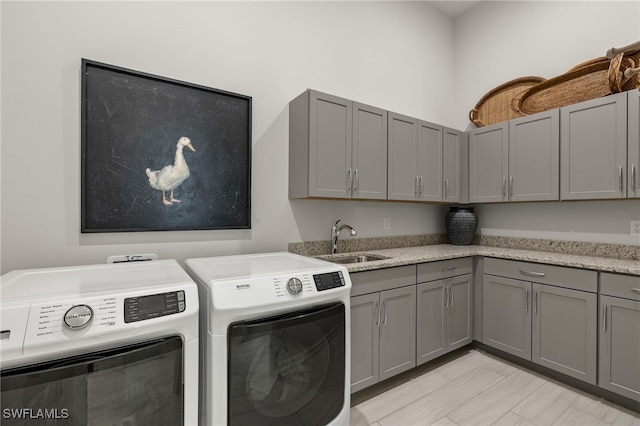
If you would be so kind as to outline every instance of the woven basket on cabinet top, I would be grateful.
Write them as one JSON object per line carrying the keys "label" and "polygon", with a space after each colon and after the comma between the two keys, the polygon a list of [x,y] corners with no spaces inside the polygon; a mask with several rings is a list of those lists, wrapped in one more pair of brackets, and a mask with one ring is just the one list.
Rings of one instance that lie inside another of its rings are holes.
{"label": "woven basket on cabinet top", "polygon": [[469,113],[469,118],[476,126],[480,127],[520,117],[525,115],[511,108],[513,98],[520,94],[528,88],[545,81],[542,77],[529,76],[515,79],[505,83],[495,88],[483,96]]}

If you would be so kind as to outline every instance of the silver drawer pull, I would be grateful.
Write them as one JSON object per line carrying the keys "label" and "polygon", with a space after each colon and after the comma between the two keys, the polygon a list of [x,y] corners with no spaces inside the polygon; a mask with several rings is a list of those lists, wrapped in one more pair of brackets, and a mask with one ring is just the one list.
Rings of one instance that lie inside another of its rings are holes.
{"label": "silver drawer pull", "polygon": [[453,271],[457,268],[455,267],[452,267],[448,268],[443,268],[442,270],[443,274],[445,272]]}
{"label": "silver drawer pull", "polygon": [[631,291],[632,292],[640,294],[640,288],[632,288]]}
{"label": "silver drawer pull", "polygon": [[519,272],[524,275],[526,276],[535,277],[545,277],[545,273],[543,272],[537,272],[524,270],[520,269]]}

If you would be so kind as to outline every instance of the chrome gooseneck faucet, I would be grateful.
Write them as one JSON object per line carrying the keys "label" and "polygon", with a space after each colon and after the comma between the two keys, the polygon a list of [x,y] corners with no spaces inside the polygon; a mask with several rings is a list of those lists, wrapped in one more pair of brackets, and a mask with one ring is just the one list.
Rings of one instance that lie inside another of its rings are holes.
{"label": "chrome gooseneck faucet", "polygon": [[357,235],[357,231],[349,225],[345,224],[338,226],[340,220],[337,220],[332,227],[332,233],[331,237],[332,245],[331,253],[336,255],[337,251],[338,238],[340,233],[343,229],[347,229],[352,237],[353,236]]}

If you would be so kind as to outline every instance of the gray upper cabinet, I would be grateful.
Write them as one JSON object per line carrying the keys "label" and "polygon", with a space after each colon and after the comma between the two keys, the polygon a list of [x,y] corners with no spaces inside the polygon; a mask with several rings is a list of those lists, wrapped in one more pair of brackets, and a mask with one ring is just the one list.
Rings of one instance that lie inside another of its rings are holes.
{"label": "gray upper cabinet", "polygon": [[507,185],[509,201],[536,201],[559,200],[559,150],[559,110],[553,110],[509,121],[509,172]]}
{"label": "gray upper cabinet", "polygon": [[444,127],[443,154],[443,163],[442,201],[453,203],[468,203],[468,133]]}
{"label": "gray upper cabinet", "polygon": [[467,202],[468,140],[466,133],[421,120],[395,113],[389,112],[389,131],[388,144],[389,148],[388,167],[388,200],[436,202]]}
{"label": "gray upper cabinet", "polygon": [[627,139],[627,92],[617,94],[560,108],[561,120],[561,199],[566,200],[619,198],[626,197]]}
{"label": "gray upper cabinet", "polygon": [[469,202],[474,203],[500,202],[507,201],[507,194],[506,190],[508,169],[508,121],[492,125],[470,130],[469,135]]}
{"label": "gray upper cabinet", "polygon": [[308,197],[386,199],[387,141],[387,122],[386,111],[313,90],[308,90],[290,102],[289,109],[289,198],[304,198]]}
{"label": "gray upper cabinet", "polygon": [[628,92],[628,148],[627,185],[629,198],[640,198],[640,109],[640,90],[633,90]]}
{"label": "gray upper cabinet", "polygon": [[470,202],[536,201],[559,200],[559,110],[552,110],[502,123],[471,130],[469,136],[469,172]]}
{"label": "gray upper cabinet", "polygon": [[442,171],[443,169],[443,127],[439,125],[419,120],[418,121],[418,150],[417,154],[418,162],[417,172],[418,180],[418,200],[425,201],[432,201],[437,202],[442,201],[443,179]]}
{"label": "gray upper cabinet", "polygon": [[388,191],[387,198],[390,200],[417,200],[418,174],[418,165],[416,160],[418,153],[418,120],[414,118],[390,112],[388,114]]}

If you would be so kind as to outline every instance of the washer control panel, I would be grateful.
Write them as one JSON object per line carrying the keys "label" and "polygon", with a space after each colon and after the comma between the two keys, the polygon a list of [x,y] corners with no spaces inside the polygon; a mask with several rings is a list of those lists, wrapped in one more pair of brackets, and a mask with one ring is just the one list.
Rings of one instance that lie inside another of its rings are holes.
{"label": "washer control panel", "polygon": [[333,272],[325,273],[321,274],[317,274],[313,276],[316,287],[318,291],[322,291],[345,286],[345,282],[344,277],[341,271],[337,271]]}
{"label": "washer control panel", "polygon": [[185,310],[185,291],[177,291],[158,294],[127,298],[124,301],[124,322],[128,323],[150,319],[182,312]]}

